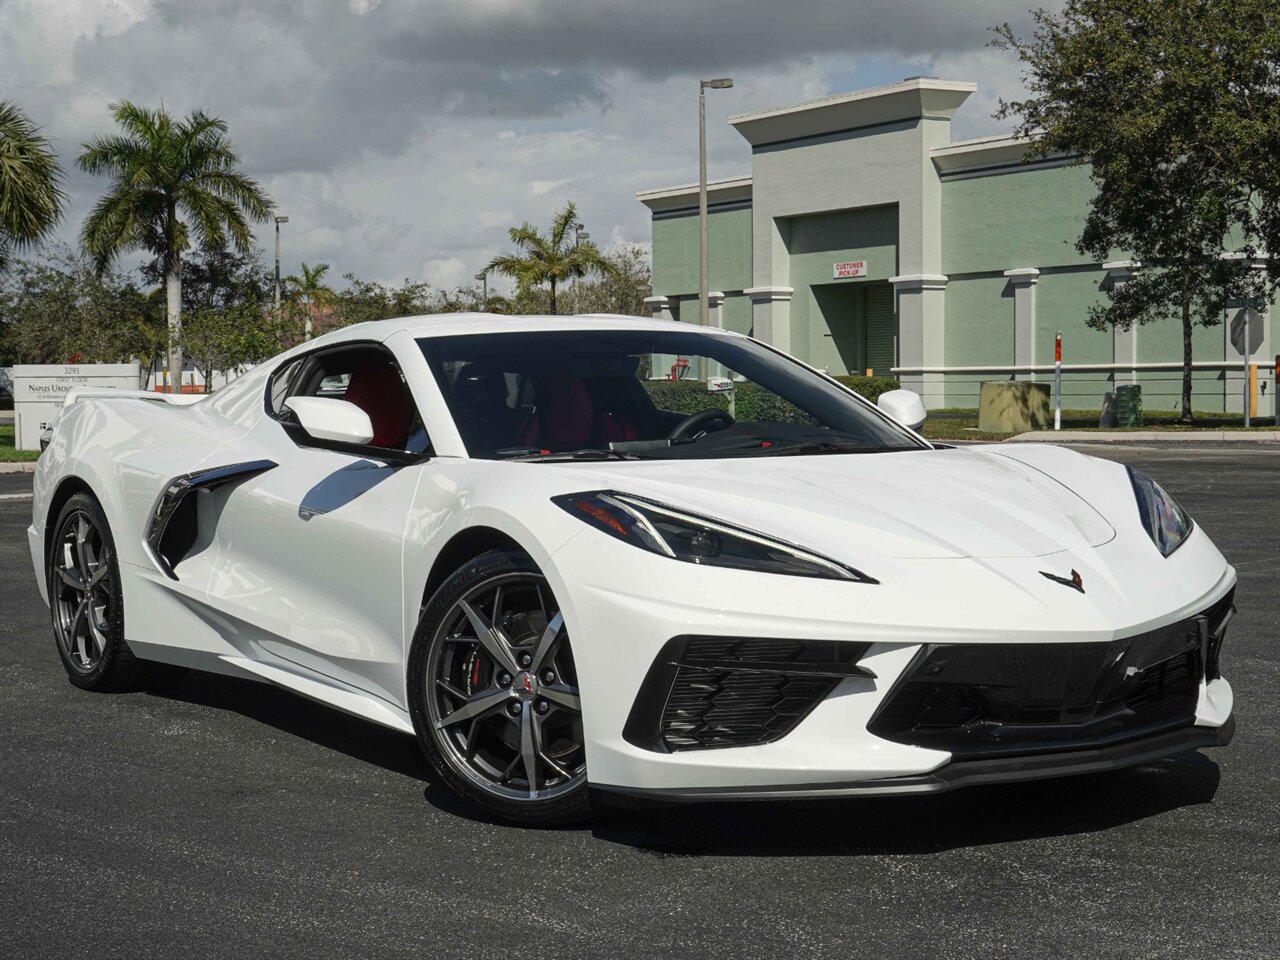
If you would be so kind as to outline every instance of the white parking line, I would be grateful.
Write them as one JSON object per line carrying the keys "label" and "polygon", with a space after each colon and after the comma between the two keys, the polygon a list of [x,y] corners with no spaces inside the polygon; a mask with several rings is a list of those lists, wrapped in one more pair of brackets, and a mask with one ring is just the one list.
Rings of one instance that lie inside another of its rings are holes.
{"label": "white parking line", "polygon": [[33,493],[17,493],[15,494],[0,494],[0,501],[5,501],[28,500],[33,497]]}

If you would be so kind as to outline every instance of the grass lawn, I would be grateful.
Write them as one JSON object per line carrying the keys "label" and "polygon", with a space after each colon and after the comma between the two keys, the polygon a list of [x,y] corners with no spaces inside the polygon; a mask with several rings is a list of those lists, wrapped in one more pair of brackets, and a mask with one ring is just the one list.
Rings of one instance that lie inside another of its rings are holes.
{"label": "grass lawn", "polygon": [[26,462],[35,461],[39,455],[39,451],[19,451],[14,448],[15,442],[15,428],[13,424],[0,424],[0,463],[13,462]]}

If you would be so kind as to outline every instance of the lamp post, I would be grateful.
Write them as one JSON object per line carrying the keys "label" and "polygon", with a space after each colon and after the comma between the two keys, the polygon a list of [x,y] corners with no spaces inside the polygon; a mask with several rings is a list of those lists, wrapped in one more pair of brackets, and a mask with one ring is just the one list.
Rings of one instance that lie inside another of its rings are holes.
{"label": "lamp post", "polygon": [[[275,258],[274,291],[275,314],[277,325],[280,321],[281,303],[280,248],[280,225],[289,221],[288,216],[278,216],[274,217],[275,225]],[[310,316],[307,317],[306,339],[310,339],[311,331]]]}
{"label": "lamp post", "polygon": [[[574,247],[576,247],[581,241],[590,239],[590,233],[585,230],[583,223],[575,223],[574,227],[575,235]],[[574,305],[575,311],[580,312],[580,305],[577,301],[576,292],[579,277],[576,273],[573,279]]]}
{"label": "lamp post", "polygon": [[487,277],[487,271],[482,271],[474,275],[474,279],[482,282],[482,297],[481,312],[488,312]]}
{"label": "lamp post", "polygon": [[[704,327],[709,324],[708,233],[706,136],[705,111],[705,92],[706,88],[717,89],[725,89],[733,87],[733,81],[730,77],[700,81],[699,96],[699,227],[700,249],[699,278],[699,324]],[[698,378],[702,377],[702,362],[700,358]]]}

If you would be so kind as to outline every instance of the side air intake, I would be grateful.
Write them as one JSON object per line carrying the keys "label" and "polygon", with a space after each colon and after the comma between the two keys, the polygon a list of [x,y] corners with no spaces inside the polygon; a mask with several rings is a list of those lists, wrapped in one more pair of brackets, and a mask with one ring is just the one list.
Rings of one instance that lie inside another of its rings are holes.
{"label": "side air intake", "polygon": [[158,499],[149,520],[145,541],[157,565],[166,576],[178,580],[175,569],[197,541],[198,525],[193,494],[201,490],[209,490],[262,473],[277,466],[275,462],[268,460],[258,460],[205,469],[173,478]]}

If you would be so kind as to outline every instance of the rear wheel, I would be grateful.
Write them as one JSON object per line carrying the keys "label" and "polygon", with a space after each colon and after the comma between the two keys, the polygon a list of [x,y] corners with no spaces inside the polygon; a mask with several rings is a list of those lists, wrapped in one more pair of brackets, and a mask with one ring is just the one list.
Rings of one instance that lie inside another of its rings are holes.
{"label": "rear wheel", "polygon": [[582,717],[573,653],[558,603],[539,569],[523,554],[495,551],[476,558],[446,580],[428,604],[419,621],[409,659],[410,706],[419,743],[437,774],[455,791],[498,817],[526,824],[549,825],[581,819],[589,813]]}
{"label": "rear wheel", "polygon": [[55,523],[48,564],[48,580],[53,629],[58,652],[72,684],[87,690],[118,690],[136,686],[144,679],[145,665],[135,658],[123,639],[123,605],[115,546],[108,523],[98,501],[84,492],[72,496],[61,510]]}

